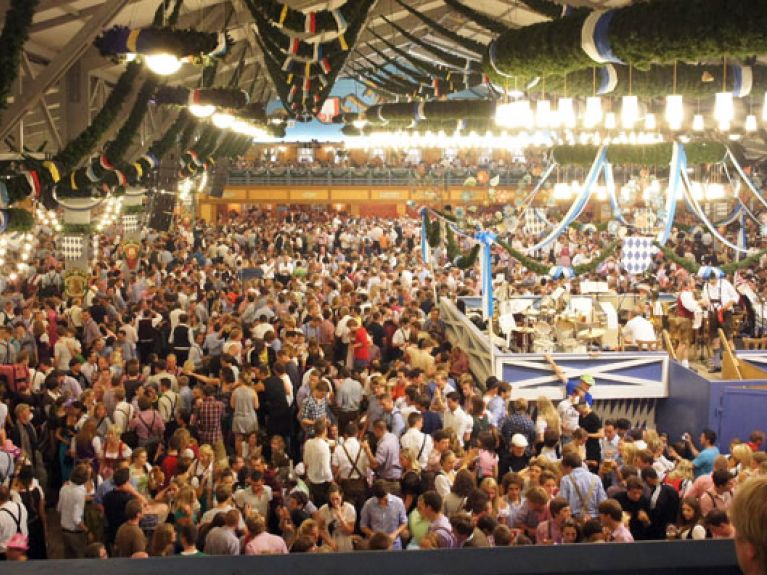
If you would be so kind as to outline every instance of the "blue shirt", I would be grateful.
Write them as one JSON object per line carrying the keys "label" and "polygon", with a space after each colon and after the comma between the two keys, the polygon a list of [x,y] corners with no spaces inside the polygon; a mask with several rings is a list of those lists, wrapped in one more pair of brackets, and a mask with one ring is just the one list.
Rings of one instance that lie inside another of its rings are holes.
{"label": "blue shirt", "polygon": [[704,475],[711,474],[713,471],[714,460],[720,453],[719,449],[715,446],[712,446],[700,451],[697,457],[693,460],[694,474],[695,478]]}
{"label": "blue shirt", "polygon": [[[361,513],[360,527],[389,534],[393,532],[408,521],[403,501],[398,497],[391,494],[387,494],[387,506],[382,506],[374,496],[368,499],[363,506]],[[401,540],[399,537],[393,542],[392,549],[402,550]]]}
{"label": "blue shirt", "polygon": [[559,496],[565,498],[569,503],[573,516],[580,518],[584,512],[594,518],[598,517],[598,509],[599,503],[607,498],[601,479],[583,468],[575,468],[569,475],[563,477],[560,483],[560,489]]}

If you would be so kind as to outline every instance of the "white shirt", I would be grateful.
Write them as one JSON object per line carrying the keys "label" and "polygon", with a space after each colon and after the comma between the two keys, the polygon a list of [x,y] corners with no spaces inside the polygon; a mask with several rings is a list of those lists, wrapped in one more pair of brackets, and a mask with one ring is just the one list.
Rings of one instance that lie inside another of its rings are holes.
{"label": "white shirt", "polygon": [[303,460],[305,465],[307,478],[310,483],[319,484],[333,481],[331,465],[331,454],[329,446],[326,440],[321,438],[314,438],[309,440],[305,443]]}
{"label": "white shirt", "polygon": [[[364,478],[367,473],[369,466],[369,461],[366,453],[362,448],[358,439],[352,437],[344,440],[342,444],[338,444],[332,455],[332,465],[338,468],[338,479],[345,479],[351,478],[356,479]],[[363,476],[359,476],[357,472],[354,472],[352,463],[356,460],[356,467]]]}
{"label": "white shirt", "polygon": [[84,485],[77,485],[73,483],[67,483],[60,489],[59,499],[57,509],[61,515],[61,528],[67,531],[82,531],[82,526],[86,495],[86,490]]}
{"label": "white shirt", "polygon": [[557,410],[561,420],[563,433],[568,436],[572,434],[579,426],[579,415],[577,411],[569,398],[566,398],[557,405]]}
{"label": "white shirt", "polygon": [[463,443],[465,435],[471,433],[473,426],[473,420],[459,405],[454,412],[447,409],[444,413],[443,428],[454,430],[459,441]]}
{"label": "white shirt", "polygon": [[133,418],[134,412],[135,410],[131,404],[123,400],[117,404],[113,413],[112,418],[115,424],[120,428],[121,432],[125,432],[129,423]]}
{"label": "white shirt", "polygon": [[624,334],[626,338],[632,342],[643,341],[653,342],[656,341],[656,337],[653,324],[648,320],[641,316],[635,316],[628,321],[624,328]]}
{"label": "white shirt", "polygon": [[25,506],[21,503],[9,501],[0,506],[0,553],[6,552],[6,544],[9,539],[18,532],[17,523],[14,518],[20,523],[20,532],[26,536],[28,535],[27,522],[27,511]]}
{"label": "white shirt", "polygon": [[433,448],[433,442],[432,437],[413,427],[407,430],[401,437],[400,442],[402,449],[409,448],[417,459],[422,469],[426,469],[428,464],[428,458]]}
{"label": "white shirt", "polygon": [[690,312],[697,312],[701,310],[700,306],[693,293],[691,290],[682,290],[679,295],[682,306]]}
{"label": "white shirt", "polygon": [[730,303],[735,304],[739,301],[740,296],[733,286],[728,280],[721,278],[714,285],[707,281],[703,289],[703,299],[707,304],[710,310],[716,310]]}
{"label": "white shirt", "polygon": [[271,486],[264,485],[260,493],[255,493],[251,487],[238,490],[234,495],[234,500],[238,507],[242,508],[245,504],[249,504],[253,510],[259,512],[263,517],[268,517],[268,506],[273,497]]}

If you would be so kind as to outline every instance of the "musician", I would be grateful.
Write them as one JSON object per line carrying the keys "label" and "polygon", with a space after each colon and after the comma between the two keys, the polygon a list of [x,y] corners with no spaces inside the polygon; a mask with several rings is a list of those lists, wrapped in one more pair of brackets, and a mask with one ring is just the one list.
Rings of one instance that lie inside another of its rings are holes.
{"label": "musician", "polygon": [[739,302],[740,296],[731,283],[725,278],[719,278],[716,274],[712,274],[703,288],[701,303],[709,313],[710,323],[710,332],[712,336],[712,366],[709,370],[710,373],[721,371],[721,343],[718,329],[722,329],[728,341],[732,342],[732,319],[734,306]]}
{"label": "musician", "polygon": [[630,318],[623,329],[624,342],[629,346],[637,347],[639,342],[655,342],[656,338],[655,329],[653,323],[646,318],[643,314],[644,310],[640,305],[634,307],[630,313]]}
{"label": "musician", "polygon": [[694,333],[694,326],[696,314],[701,315],[702,309],[699,303],[695,297],[695,281],[694,277],[689,277],[683,280],[682,286],[677,298],[676,307],[676,322],[678,333],[679,341],[676,352],[677,358],[683,366],[689,368],[689,348],[692,342]]}

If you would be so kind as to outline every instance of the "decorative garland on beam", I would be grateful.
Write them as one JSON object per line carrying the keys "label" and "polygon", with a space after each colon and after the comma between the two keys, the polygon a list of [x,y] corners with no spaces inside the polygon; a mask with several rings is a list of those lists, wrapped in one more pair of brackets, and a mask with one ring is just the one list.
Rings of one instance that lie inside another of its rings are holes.
{"label": "decorative garland on beam", "polygon": [[761,0],[705,0],[657,0],[653,2],[642,2],[607,11],[574,10],[572,16],[508,31],[500,36],[488,46],[484,61],[484,71],[502,83],[504,77],[516,77],[523,80],[554,73],[562,74],[590,68],[603,63],[630,63],[639,69],[648,69],[651,64],[720,59],[725,56],[748,58],[755,54],[767,53],[767,35],[763,34],[767,23],[767,4]]}
{"label": "decorative garland on beam", "polygon": [[179,106],[196,105],[212,105],[218,108],[234,109],[238,110],[248,105],[249,99],[248,93],[238,88],[203,88],[191,89],[181,86],[160,86],[155,93],[153,99],[158,105],[175,105]]}
{"label": "decorative garland on beam", "polygon": [[0,109],[5,109],[8,96],[18,75],[23,47],[29,36],[29,31],[36,8],[39,0],[11,0],[10,5],[5,15],[5,20],[0,40]]}
{"label": "decorative garland on beam", "polygon": [[[607,149],[607,160],[614,165],[636,165],[661,168],[668,167],[672,154],[673,142],[645,145],[610,145]],[[565,145],[553,147],[551,153],[556,162],[561,165],[575,165],[587,167],[591,165],[598,150],[598,146],[584,145]],[[725,145],[717,142],[694,142],[685,145],[689,165],[721,163],[727,153]]]}
{"label": "decorative garland on beam", "polygon": [[255,5],[263,16],[275,27],[287,34],[302,38],[332,34],[337,35],[342,34],[348,29],[348,20],[353,18],[355,13],[355,1],[347,1],[337,9],[305,13],[291,8],[285,4],[272,0],[259,0]]}
{"label": "decorative garland on beam", "polygon": [[523,5],[532,11],[540,15],[548,18],[555,19],[569,14],[568,6],[555,3],[548,0],[519,0]]}
{"label": "decorative garland on beam", "polygon": [[465,49],[479,56],[484,53],[486,46],[481,43],[459,34],[443,26],[436,21],[430,18],[401,0],[396,0],[397,3],[407,11],[415,16],[430,28],[440,35],[454,42]]}
{"label": "decorative garland on beam", "polygon": [[367,121],[373,123],[386,123],[392,121],[415,121],[428,120],[441,122],[463,120],[480,120],[492,122],[495,114],[495,102],[490,100],[448,100],[444,101],[431,101],[419,103],[393,103],[370,106],[366,111]]}
{"label": "decorative garland on beam", "polygon": [[385,16],[380,17],[408,40],[434,55],[438,60],[460,69],[469,70],[475,62],[461,57],[440,48],[432,44],[427,43],[408,31],[405,30],[397,24],[390,20]]}
{"label": "decorative garland on beam", "polygon": [[181,59],[190,58],[194,61],[203,61],[210,58],[222,58],[234,41],[224,33],[201,32],[193,29],[180,30],[170,27],[154,27],[138,29],[132,29],[122,26],[116,26],[100,35],[93,43],[104,57],[111,57],[131,53],[146,55],[160,53],[169,54]]}
{"label": "decorative garland on beam", "polygon": [[[671,262],[683,268],[691,274],[696,274],[701,266],[693,260],[678,256],[672,249],[667,246],[662,246],[658,243],[654,241],[654,245],[661,250],[665,258]],[[735,261],[719,266],[726,274],[731,274],[737,271],[749,268],[754,265],[758,265],[760,261],[767,253],[767,248],[751,255],[739,261]]]}
{"label": "decorative garland on beam", "polygon": [[501,34],[508,31],[509,27],[505,25],[496,18],[476,10],[464,4],[458,0],[444,0],[445,4],[454,10],[485,29],[495,34]]}

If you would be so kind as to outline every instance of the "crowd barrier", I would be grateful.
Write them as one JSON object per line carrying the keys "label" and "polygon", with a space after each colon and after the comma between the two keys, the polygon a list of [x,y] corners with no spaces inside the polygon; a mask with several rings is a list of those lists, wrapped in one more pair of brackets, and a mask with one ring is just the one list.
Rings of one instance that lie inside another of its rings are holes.
{"label": "crowd barrier", "polygon": [[461,575],[468,573],[475,575],[550,575],[564,573],[579,575],[739,575],[733,541],[728,540],[704,540],[706,541],[640,542],[628,544],[529,546],[510,548],[496,548],[425,551],[336,553],[184,558],[179,556],[169,558],[92,560],[3,562],[2,575],[92,575],[93,571],[99,571],[100,575],[163,575],[176,572],[192,575],[264,573],[289,573],[293,575],[335,575],[342,573],[373,575],[414,575],[418,574]]}

